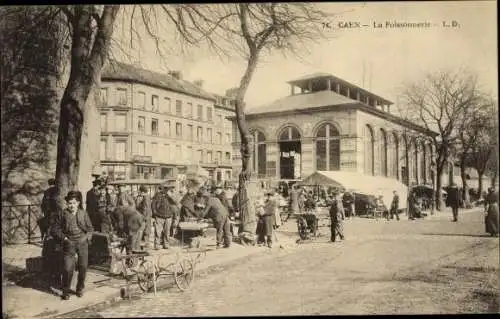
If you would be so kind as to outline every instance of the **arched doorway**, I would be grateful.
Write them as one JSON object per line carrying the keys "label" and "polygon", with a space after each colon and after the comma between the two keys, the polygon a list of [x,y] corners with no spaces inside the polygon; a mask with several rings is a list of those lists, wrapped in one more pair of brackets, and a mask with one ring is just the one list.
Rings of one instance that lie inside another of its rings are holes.
{"label": "arched doorway", "polygon": [[297,179],[301,177],[301,137],[300,133],[296,127],[288,126],[283,128],[278,136],[279,149],[280,153],[280,179]]}

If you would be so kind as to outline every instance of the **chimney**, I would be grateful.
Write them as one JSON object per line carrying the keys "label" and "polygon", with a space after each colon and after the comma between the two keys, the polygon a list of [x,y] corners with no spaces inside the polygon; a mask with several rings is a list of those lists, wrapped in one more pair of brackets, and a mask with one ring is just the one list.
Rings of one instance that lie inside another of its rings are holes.
{"label": "chimney", "polygon": [[202,88],[204,81],[200,79],[193,81],[193,84],[198,87],[201,88]]}
{"label": "chimney", "polygon": [[180,71],[178,70],[174,70],[176,71],[169,71],[168,74],[177,79],[180,80],[182,79],[182,75]]}

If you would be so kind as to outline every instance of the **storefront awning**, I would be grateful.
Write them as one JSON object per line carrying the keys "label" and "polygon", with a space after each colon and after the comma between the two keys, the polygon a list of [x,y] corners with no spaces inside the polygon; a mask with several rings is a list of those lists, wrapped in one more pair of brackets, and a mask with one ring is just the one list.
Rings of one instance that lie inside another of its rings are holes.
{"label": "storefront awning", "polygon": [[353,192],[376,196],[382,195],[384,203],[389,207],[393,197],[393,191],[396,190],[398,192],[400,200],[400,208],[406,208],[406,202],[408,191],[408,187],[395,179],[377,176],[368,176],[360,173],[336,171],[318,171],[303,180],[300,184],[303,185],[315,185],[340,187]]}

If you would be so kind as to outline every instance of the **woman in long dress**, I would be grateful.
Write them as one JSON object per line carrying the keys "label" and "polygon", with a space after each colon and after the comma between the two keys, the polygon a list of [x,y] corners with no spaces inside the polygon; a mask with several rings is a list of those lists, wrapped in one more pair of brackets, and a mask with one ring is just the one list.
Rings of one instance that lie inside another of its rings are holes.
{"label": "woman in long dress", "polygon": [[498,236],[499,232],[499,208],[498,203],[499,199],[498,194],[493,186],[488,189],[488,193],[485,198],[485,212],[486,210],[485,224],[486,232],[493,236]]}

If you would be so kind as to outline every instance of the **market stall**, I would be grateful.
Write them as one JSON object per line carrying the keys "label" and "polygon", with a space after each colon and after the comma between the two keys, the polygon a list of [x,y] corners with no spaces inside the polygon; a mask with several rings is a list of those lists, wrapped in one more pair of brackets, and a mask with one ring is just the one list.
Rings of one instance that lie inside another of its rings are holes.
{"label": "market stall", "polygon": [[[399,195],[399,209],[403,210],[407,208],[408,187],[402,183],[394,179],[380,176],[369,176],[355,172],[329,171],[317,171],[301,181],[301,185],[307,185],[330,186],[354,192],[355,196],[360,195],[360,197],[370,197],[370,198],[382,196],[382,201],[386,207],[390,207],[394,189]],[[356,211],[358,211],[358,207],[356,207]]]}

